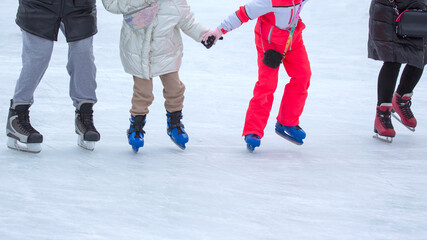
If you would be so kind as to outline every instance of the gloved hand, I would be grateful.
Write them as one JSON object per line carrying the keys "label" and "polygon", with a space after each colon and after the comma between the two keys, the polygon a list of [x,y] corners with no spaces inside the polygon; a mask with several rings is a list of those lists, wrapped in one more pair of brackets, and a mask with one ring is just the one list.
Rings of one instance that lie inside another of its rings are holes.
{"label": "gloved hand", "polygon": [[203,38],[202,43],[207,49],[211,48],[219,39],[222,39],[222,32],[216,28],[211,30],[210,30],[203,34],[202,37]]}

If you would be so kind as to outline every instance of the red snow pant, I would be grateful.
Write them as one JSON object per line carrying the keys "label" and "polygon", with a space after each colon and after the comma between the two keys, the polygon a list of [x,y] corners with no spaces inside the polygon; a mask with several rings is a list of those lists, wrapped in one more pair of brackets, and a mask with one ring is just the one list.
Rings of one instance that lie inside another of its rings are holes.
{"label": "red snow pant", "polygon": [[[262,61],[264,56],[264,52],[269,49],[273,49],[280,52],[284,52],[287,40],[289,35],[289,31],[283,30],[262,21],[259,18],[255,30],[255,37],[258,54],[258,80],[255,85],[252,98],[250,101],[246,116],[243,135],[255,134],[262,138],[264,134],[264,130],[267,124],[274,98],[274,93],[277,87],[279,68],[275,69],[266,66]],[[283,65],[290,78],[290,82],[286,84],[279,111],[277,121],[283,125],[288,126],[295,126],[299,124],[299,118],[302,113],[308,93],[307,92],[310,83],[311,73],[310,65],[308,57],[303,41],[301,32],[306,27],[300,20],[294,32],[293,39],[285,58],[283,60]]]}

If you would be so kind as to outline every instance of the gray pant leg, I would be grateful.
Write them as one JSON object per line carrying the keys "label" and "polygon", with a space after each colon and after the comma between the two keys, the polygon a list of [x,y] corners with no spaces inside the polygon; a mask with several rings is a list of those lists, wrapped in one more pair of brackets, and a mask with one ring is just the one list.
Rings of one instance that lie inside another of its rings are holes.
{"label": "gray pant leg", "polygon": [[97,99],[95,91],[97,86],[96,79],[96,67],[94,62],[93,47],[93,36],[85,39],[69,43],[68,60],[67,69],[70,76],[70,88],[69,93],[75,107],[78,107],[79,103],[85,102],[89,102],[96,103]]}
{"label": "gray pant leg", "polygon": [[22,69],[18,80],[15,87],[15,91],[13,99],[13,103],[34,103],[33,95],[44,74],[49,64],[51,58],[54,42],[34,35],[22,30],[23,47],[22,52]]}

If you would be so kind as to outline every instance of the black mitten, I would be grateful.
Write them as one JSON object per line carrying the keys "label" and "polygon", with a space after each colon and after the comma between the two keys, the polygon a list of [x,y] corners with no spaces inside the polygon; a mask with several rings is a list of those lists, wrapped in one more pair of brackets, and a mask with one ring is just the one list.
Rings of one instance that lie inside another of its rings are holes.
{"label": "black mitten", "polygon": [[[206,39],[206,43],[205,41],[200,42],[208,49],[210,49],[215,43],[215,36],[211,35],[212,36],[209,36],[207,40]],[[223,40],[223,37],[220,37],[219,40]]]}
{"label": "black mitten", "polygon": [[214,45],[215,41],[215,36],[211,35],[212,36],[209,36],[207,40],[206,39],[206,43],[205,41],[200,42],[208,49],[209,49]]}
{"label": "black mitten", "polygon": [[275,69],[279,67],[282,62],[283,56],[280,52],[277,51],[272,49],[268,49],[264,54],[263,63],[269,67],[273,68]]}

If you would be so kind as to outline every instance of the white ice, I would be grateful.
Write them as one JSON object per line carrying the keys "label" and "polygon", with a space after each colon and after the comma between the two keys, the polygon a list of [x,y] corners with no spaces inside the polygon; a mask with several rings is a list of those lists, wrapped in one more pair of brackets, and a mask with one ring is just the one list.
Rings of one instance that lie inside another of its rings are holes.
{"label": "white ice", "polygon": [[[427,83],[424,75],[415,90],[412,108],[420,124],[414,133],[393,120],[397,135],[391,145],[372,138],[376,101],[376,80],[382,63],[367,59],[368,15],[370,0],[352,1],[314,0],[308,2],[302,12],[302,17],[307,26],[304,38],[311,62],[313,75],[309,95],[301,123],[308,136],[303,146],[291,144],[275,134],[274,124],[284,86],[289,79],[282,68],[276,98],[261,146],[252,154],[247,151],[241,135],[245,114],[257,77],[256,54],[254,44],[253,21],[226,35],[225,39],[209,50],[184,35],[185,53],[180,75],[187,87],[183,121],[190,138],[186,151],[179,150],[167,135],[161,83],[155,80],[155,99],[147,119],[145,146],[135,155],[126,140],[132,85],[132,77],[122,71],[118,49],[121,17],[104,11],[101,1],[97,1],[99,30],[94,43],[96,57],[99,101],[95,107],[95,123],[102,136],[93,152],[78,148],[74,131],[74,109],[68,95],[68,76],[66,70],[67,45],[62,34],[56,44],[50,66],[35,94],[35,102],[31,109],[31,123],[44,135],[43,150],[38,155],[8,150],[6,136],[0,139],[0,240],[262,240],[370,239],[399,240],[427,239]],[[18,1],[0,0],[0,126],[5,127],[9,104],[21,66],[21,33],[14,21]],[[242,0],[188,0],[198,19],[209,27],[216,27],[220,21],[246,2]]]}

